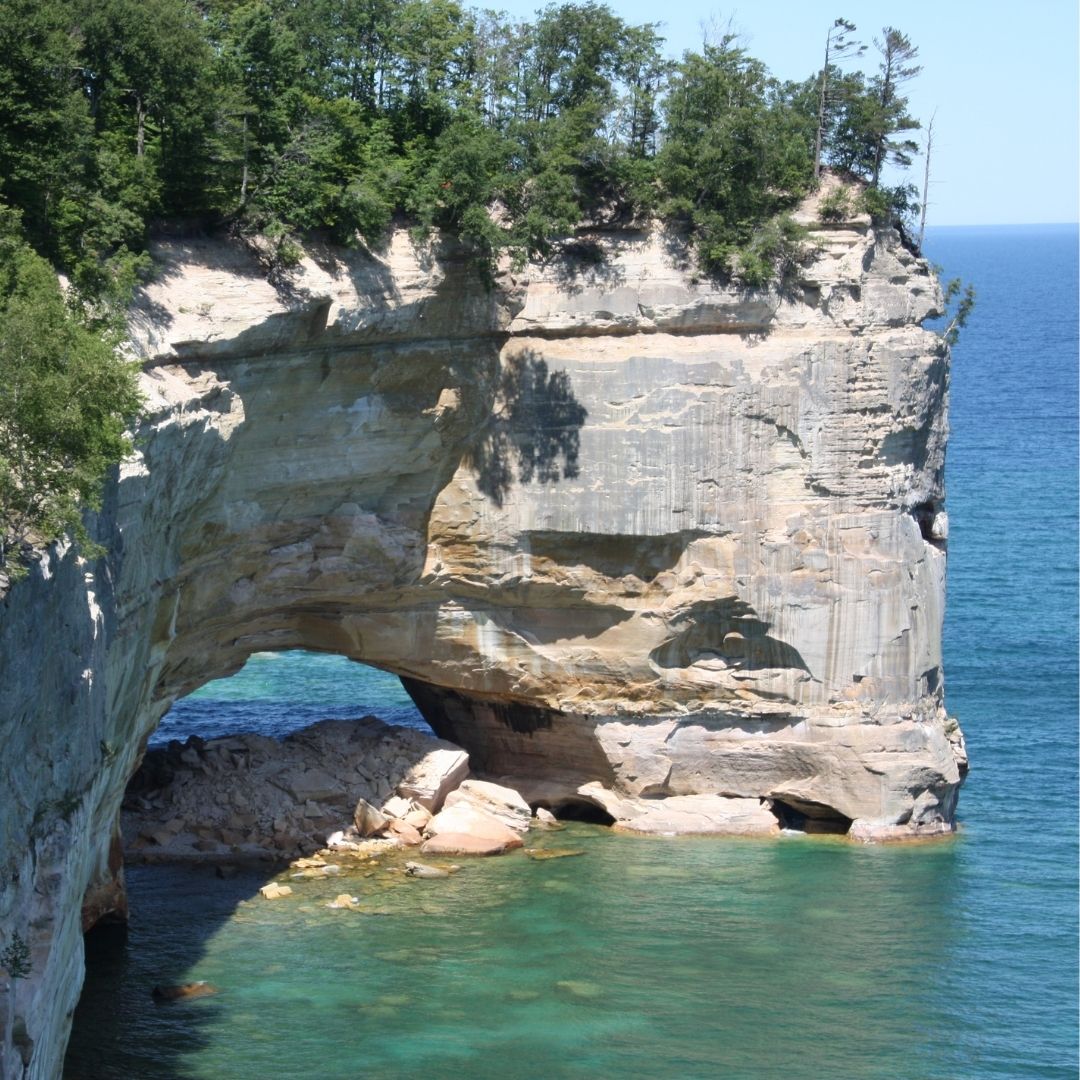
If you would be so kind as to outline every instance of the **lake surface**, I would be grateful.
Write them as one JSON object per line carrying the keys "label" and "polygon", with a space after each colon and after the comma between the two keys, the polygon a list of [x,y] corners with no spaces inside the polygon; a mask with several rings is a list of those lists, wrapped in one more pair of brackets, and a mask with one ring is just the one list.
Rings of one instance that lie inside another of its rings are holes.
{"label": "lake surface", "polygon": [[[785,837],[771,842],[631,839],[576,823],[536,843],[584,851],[577,857],[534,863],[520,854],[469,863],[449,881],[411,881],[390,872],[296,885],[294,897],[272,903],[250,900],[265,879],[143,868],[128,871],[133,915],[127,946],[117,950],[91,938],[91,964],[64,1075],[70,1078],[429,1078],[635,1080],[649,1078],[920,1080],[1077,1077],[1077,232],[1075,227],[930,230],[929,257],[979,289],[978,307],[954,354],[948,502],[951,524],[945,653],[947,701],[966,731],[973,767],[960,799],[961,834],[950,842],[903,848],[860,847],[830,838]],[[266,726],[279,733],[327,715],[378,715],[422,725],[396,681],[332,657],[255,656],[241,675],[205,688],[177,706],[158,734],[165,738]],[[213,981],[220,994],[182,1005],[156,1006],[148,994],[155,983]],[[362,912],[326,910],[326,901],[344,889],[361,898]]]}

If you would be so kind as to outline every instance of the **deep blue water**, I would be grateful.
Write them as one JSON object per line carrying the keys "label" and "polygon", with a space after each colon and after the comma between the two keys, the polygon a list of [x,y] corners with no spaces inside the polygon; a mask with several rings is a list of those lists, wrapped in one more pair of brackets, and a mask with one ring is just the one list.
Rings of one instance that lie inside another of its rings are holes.
{"label": "deep blue water", "polygon": [[[978,288],[978,305],[954,352],[947,502],[951,523],[945,650],[947,701],[966,731],[973,768],[960,798],[961,835],[954,841],[908,848],[867,847],[821,838],[786,838],[772,842],[631,840],[582,825],[547,841],[585,849],[582,857],[535,864],[516,855],[472,864],[449,882],[406,883],[395,875],[348,879],[348,888],[388,915],[327,912],[322,904],[344,884],[304,885],[290,901],[250,900],[262,879],[245,875],[229,881],[137,867],[129,873],[134,914],[129,945],[93,963],[68,1059],[68,1077],[283,1077],[645,1080],[652,1077],[739,1080],[1014,1080],[1077,1077],[1077,517],[1077,229],[1069,227],[931,229],[926,244],[930,258]],[[325,715],[378,714],[418,722],[396,681],[332,657],[257,655],[235,679],[213,684],[174,708],[162,736],[267,725],[278,733]],[[218,983],[220,995],[173,1009],[154,1006],[147,993],[154,982],[198,978]]]}

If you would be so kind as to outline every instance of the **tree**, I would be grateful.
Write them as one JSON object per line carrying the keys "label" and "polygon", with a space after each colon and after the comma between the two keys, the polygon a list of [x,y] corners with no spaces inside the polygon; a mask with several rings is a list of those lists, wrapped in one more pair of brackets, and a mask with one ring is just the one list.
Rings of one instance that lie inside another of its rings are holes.
{"label": "tree", "polygon": [[919,74],[922,68],[914,63],[919,51],[902,32],[892,27],[885,27],[881,40],[875,38],[874,43],[881,56],[879,75],[873,82],[878,110],[874,123],[874,157],[871,178],[872,187],[879,186],[882,168],[890,160],[905,167],[911,163],[911,154],[916,153],[919,147],[911,140],[894,140],[893,135],[919,129],[919,122],[907,114],[908,101],[898,93],[899,87]]}
{"label": "tree", "polygon": [[933,136],[934,122],[936,115],[936,110],[927,127],[925,139],[925,153],[924,176],[920,212],[920,222],[917,246],[920,251],[923,247],[926,223],[931,169],[931,160],[933,145]]}
{"label": "tree", "polygon": [[81,520],[81,506],[98,506],[105,471],[130,449],[124,427],[141,406],[135,365],[120,358],[113,341],[87,328],[67,304],[53,268],[20,239],[17,217],[9,209],[0,211],[0,570],[17,577],[22,568],[11,559],[24,542],[47,543],[69,529],[83,544],[89,541]]}
{"label": "tree", "polygon": [[30,948],[18,931],[14,931],[7,946],[0,953],[0,965],[8,974],[8,1013],[5,1029],[5,1042],[10,1043],[13,1037],[16,985],[18,981],[27,977],[31,971]]}
{"label": "tree", "polygon": [[[796,202],[812,181],[812,157],[805,127],[782,90],[759,61],[750,58],[729,34],[717,44],[706,45],[701,54],[687,53],[670,82],[664,143],[658,158],[658,174],[667,194],[660,208],[665,217],[683,220],[693,231],[700,261],[708,273],[731,274],[739,270],[739,249],[749,249],[757,231]],[[766,254],[791,240],[790,228],[769,229],[769,243],[755,246],[753,276],[759,284]]]}
{"label": "tree", "polygon": [[866,51],[866,46],[849,37],[856,29],[854,24],[842,18],[837,18],[827,33],[824,62],[820,77],[820,86],[818,104],[818,120],[815,139],[814,162],[813,176],[815,181],[819,180],[821,166],[823,141],[827,124],[827,118],[831,100],[829,91],[833,68],[838,66],[842,61],[860,56]]}

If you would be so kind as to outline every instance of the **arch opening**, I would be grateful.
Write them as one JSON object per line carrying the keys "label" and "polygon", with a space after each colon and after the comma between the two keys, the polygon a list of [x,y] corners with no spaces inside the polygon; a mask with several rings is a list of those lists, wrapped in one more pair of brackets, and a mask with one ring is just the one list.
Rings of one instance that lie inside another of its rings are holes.
{"label": "arch opening", "polygon": [[192,735],[203,740],[250,732],[280,739],[326,718],[375,716],[387,723],[431,734],[431,729],[395,675],[336,653],[294,649],[253,653],[236,673],[211,681],[175,702],[148,740],[151,747],[163,746],[173,741],[186,742]]}

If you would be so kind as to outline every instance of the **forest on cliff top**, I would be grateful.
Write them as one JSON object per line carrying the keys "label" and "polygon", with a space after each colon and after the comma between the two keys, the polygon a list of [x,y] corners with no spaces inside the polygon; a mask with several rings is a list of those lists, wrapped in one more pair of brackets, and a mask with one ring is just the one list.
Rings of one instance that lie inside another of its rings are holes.
{"label": "forest on cliff top", "polygon": [[[602,3],[551,4],[526,22],[440,0],[10,0],[0,8],[0,198],[19,211],[27,240],[85,291],[100,292],[114,276],[129,277],[152,229],[179,226],[268,238],[279,262],[295,254],[293,238],[315,230],[345,244],[358,237],[375,247],[395,221],[458,235],[484,258],[508,249],[521,256],[546,256],[557,239],[581,230],[656,219],[682,226],[693,236],[702,269],[761,285],[770,278],[785,235],[774,221],[812,186],[820,163],[879,185],[886,161],[908,162],[914,121],[901,91],[917,51],[899,31],[885,27],[866,51],[867,74],[850,23],[823,21],[821,41],[807,44],[809,70],[826,50],[826,63],[801,82],[779,82],[728,33],[709,34],[700,51],[669,60],[657,24],[630,25]],[[872,205],[881,217],[910,206],[913,189],[883,191]]]}
{"label": "forest on cliff top", "polygon": [[124,430],[138,410],[137,366],[122,359],[123,313],[135,287],[154,271],[147,247],[153,233],[225,234],[251,244],[270,275],[287,275],[307,235],[379,249],[392,227],[408,225],[420,241],[429,234],[456,237],[487,273],[504,253],[518,260],[549,257],[601,230],[659,222],[692,243],[700,272],[751,287],[767,285],[798,259],[800,230],[786,214],[829,167],[865,185],[858,208],[823,200],[822,216],[866,210],[880,223],[899,223],[915,204],[912,185],[882,186],[886,165],[907,165],[916,148],[903,85],[917,74],[916,49],[900,31],[886,26],[869,47],[845,19],[822,25],[819,69],[800,82],[780,82],[729,33],[716,32],[678,61],[667,58],[658,24],[631,25],[600,2],[551,4],[527,22],[439,0],[8,0],[0,6],[0,576],[23,572],[13,554],[69,531],[92,553],[81,514],[98,500],[104,471],[130,447]]}

